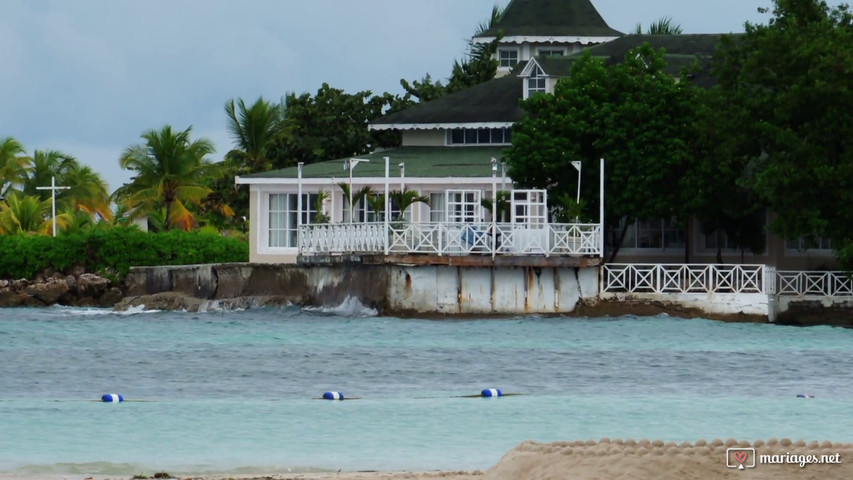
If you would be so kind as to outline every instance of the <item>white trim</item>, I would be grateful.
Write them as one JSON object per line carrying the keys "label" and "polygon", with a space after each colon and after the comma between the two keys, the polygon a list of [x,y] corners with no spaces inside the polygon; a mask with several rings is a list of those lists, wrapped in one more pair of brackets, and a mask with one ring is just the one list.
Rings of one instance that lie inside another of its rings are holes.
{"label": "white trim", "polygon": [[548,75],[541,66],[536,60],[535,58],[531,58],[525,67],[522,71],[518,76],[520,78],[526,78],[530,77],[535,64],[543,73],[546,78]]}
{"label": "white trim", "polygon": [[369,124],[368,129],[372,131],[395,130],[427,130],[444,129],[467,128],[497,128],[512,127],[515,122],[469,122],[467,123],[411,123],[389,124]]}
{"label": "white trim", "polygon": [[[453,185],[462,184],[486,184],[491,185],[491,177],[406,177],[406,185],[420,184],[435,185],[449,184]],[[240,184],[249,185],[297,186],[297,178],[240,178]],[[303,187],[310,186],[323,186],[336,185],[340,179],[324,178],[304,178],[302,181]],[[371,184],[382,185],[385,181],[385,177],[355,177],[352,181],[356,184]],[[294,192],[276,191],[272,193],[296,193]],[[272,190],[263,189],[263,192],[272,192]],[[512,180],[507,176],[507,183]],[[484,168],[488,168],[488,164],[484,164]]]}
{"label": "white trim", "polygon": [[[596,37],[574,36],[506,36],[501,39],[501,44],[510,43],[520,44],[525,43],[578,43],[582,44],[603,43],[617,39],[619,36]],[[476,44],[491,43],[497,37],[475,37],[471,40]]]}

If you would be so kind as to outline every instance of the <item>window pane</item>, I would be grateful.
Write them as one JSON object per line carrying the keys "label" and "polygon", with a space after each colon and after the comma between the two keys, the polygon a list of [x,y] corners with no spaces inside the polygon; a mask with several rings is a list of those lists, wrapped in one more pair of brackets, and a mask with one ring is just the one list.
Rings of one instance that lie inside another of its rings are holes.
{"label": "window pane", "polygon": [[488,129],[479,129],[478,132],[478,141],[477,143],[483,144],[487,144],[491,142],[490,135],[490,130]]}
{"label": "window pane", "polygon": [[463,144],[465,139],[464,134],[464,130],[459,128],[452,130],[451,137],[451,144]]}
{"label": "window pane", "polygon": [[477,131],[474,129],[465,129],[465,144],[476,144],[477,142]]}

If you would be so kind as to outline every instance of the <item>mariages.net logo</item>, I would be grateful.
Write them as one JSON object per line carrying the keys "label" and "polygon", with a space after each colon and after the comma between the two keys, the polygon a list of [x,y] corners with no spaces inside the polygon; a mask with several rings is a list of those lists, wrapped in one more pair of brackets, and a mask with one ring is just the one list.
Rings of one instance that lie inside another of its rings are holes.
{"label": "mariages.net logo", "polygon": [[809,464],[841,464],[840,453],[816,455],[804,455],[787,453],[781,454],[766,454],[756,455],[755,448],[728,448],[726,452],[726,465],[730,468],[736,468],[740,470],[755,468],[757,463],[762,464],[784,464],[797,465],[802,468]]}

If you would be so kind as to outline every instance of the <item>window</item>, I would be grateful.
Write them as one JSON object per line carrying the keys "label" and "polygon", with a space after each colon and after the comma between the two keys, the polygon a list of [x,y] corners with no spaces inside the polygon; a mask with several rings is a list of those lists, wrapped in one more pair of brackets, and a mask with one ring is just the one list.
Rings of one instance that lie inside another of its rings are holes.
{"label": "window", "polygon": [[498,54],[499,66],[502,68],[511,68],[519,63],[519,54],[518,49],[512,48],[502,48],[498,50]]}
{"label": "window", "polygon": [[562,56],[566,55],[566,50],[563,48],[555,48],[543,47],[537,49],[537,56]]}
{"label": "window", "polygon": [[512,215],[511,220],[513,224],[521,224],[529,226],[541,226],[547,224],[547,200],[545,190],[513,190],[511,204],[512,208]]}
{"label": "window", "polygon": [[500,145],[506,145],[511,144],[511,127],[504,127],[502,128],[487,128],[473,129],[459,128],[448,130],[447,137],[447,145],[481,145],[485,144]]}
{"label": "window", "polygon": [[430,195],[430,222],[443,222],[445,219],[445,194],[441,193],[434,193]]}
{"label": "window", "polygon": [[[685,245],[685,231],[679,226],[676,217],[666,219],[659,218],[639,220],[628,226],[621,248],[628,249],[643,249],[668,250],[683,249]],[[622,218],[617,225],[609,230],[607,240],[609,247],[615,247],[627,219]]]}
{"label": "window", "polygon": [[827,238],[817,237],[810,241],[802,237],[801,238],[786,239],[786,250],[796,252],[803,252],[807,250],[816,250],[831,251],[832,247],[831,240]]}
{"label": "window", "polygon": [[[293,248],[297,247],[298,207],[298,194],[269,194],[269,215],[268,246],[273,247]],[[318,198],[317,194],[303,194],[302,207],[302,224],[310,224],[316,217],[317,213],[315,209]]]}
{"label": "window", "polygon": [[530,76],[527,80],[527,93],[528,97],[533,95],[535,93],[547,93],[546,84],[546,78],[544,73],[538,65],[535,64]]}
{"label": "window", "polygon": [[481,222],[482,218],[481,205],[482,192],[478,190],[446,190],[447,221],[453,223],[468,223]]}

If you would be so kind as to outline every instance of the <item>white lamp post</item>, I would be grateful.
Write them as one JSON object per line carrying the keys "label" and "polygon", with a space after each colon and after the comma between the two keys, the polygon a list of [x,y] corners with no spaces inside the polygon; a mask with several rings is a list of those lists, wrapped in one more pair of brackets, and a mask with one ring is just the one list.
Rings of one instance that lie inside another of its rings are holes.
{"label": "white lamp post", "polygon": [[56,237],[57,230],[56,217],[56,203],[55,199],[57,190],[66,190],[72,188],[68,186],[57,186],[55,182],[55,175],[51,180],[51,187],[35,187],[39,190],[51,190],[52,204],[52,218],[53,236]]}
{"label": "white lamp post", "polygon": [[496,228],[497,216],[497,191],[496,193],[497,186],[496,177],[498,168],[497,159],[493,157],[491,159],[492,183],[492,190],[491,227],[492,234],[491,237],[491,245],[492,257],[494,260],[496,253],[496,244],[497,232]]}
{"label": "white lamp post", "polygon": [[582,163],[579,161],[572,161],[571,163],[574,168],[578,171],[577,194],[577,198],[576,201],[579,205],[580,200],[581,180],[581,175]]}

